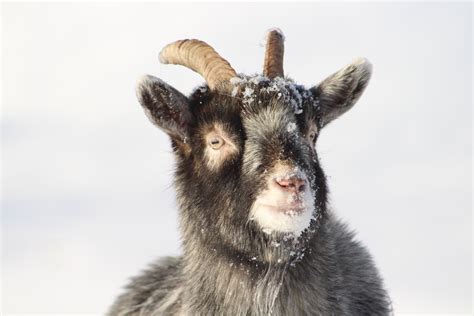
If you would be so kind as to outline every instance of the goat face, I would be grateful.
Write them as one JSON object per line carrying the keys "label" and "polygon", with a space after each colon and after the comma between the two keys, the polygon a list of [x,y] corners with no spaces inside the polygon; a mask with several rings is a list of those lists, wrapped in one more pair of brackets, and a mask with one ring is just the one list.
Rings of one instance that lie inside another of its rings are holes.
{"label": "goat face", "polygon": [[[185,251],[196,249],[196,242],[212,251],[219,251],[228,255],[268,262],[286,262],[301,255],[304,246],[316,231],[319,219],[325,213],[327,194],[325,176],[319,164],[315,145],[320,129],[350,108],[356,101],[364,89],[370,76],[370,65],[364,60],[358,60],[311,89],[307,89],[282,76],[259,76],[249,77],[233,73],[230,80],[216,82],[208,79],[208,85],[199,88],[188,98],[161,80],[151,76],[145,76],[138,84],[137,95],[150,120],[170,136],[177,159],[176,184],[181,211],[180,218]],[[197,69],[193,63],[190,68]]]}

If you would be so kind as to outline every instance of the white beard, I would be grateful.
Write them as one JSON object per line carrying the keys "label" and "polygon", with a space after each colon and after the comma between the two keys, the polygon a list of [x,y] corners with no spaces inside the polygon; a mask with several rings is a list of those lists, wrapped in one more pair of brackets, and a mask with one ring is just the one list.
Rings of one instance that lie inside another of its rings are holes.
{"label": "white beard", "polygon": [[257,198],[252,206],[250,213],[250,220],[254,220],[262,229],[265,233],[270,234],[274,232],[289,233],[299,236],[304,230],[310,226],[311,219],[314,218],[315,213],[314,198],[314,193],[307,184],[304,191],[297,194],[298,199],[302,201],[301,208],[293,209],[287,206],[292,200],[293,196],[274,188],[270,187],[264,190]]}

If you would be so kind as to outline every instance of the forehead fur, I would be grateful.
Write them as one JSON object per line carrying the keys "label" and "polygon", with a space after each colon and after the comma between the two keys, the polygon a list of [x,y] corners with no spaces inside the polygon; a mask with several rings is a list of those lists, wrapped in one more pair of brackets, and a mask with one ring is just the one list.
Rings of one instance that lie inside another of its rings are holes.
{"label": "forehead fur", "polygon": [[300,120],[318,119],[320,110],[318,99],[307,89],[288,78],[279,78],[269,79],[260,75],[248,76],[241,75],[231,79],[231,88],[227,93],[210,91],[206,86],[200,87],[194,91],[190,98],[193,111],[199,121],[200,118],[205,120],[214,119],[218,121],[223,121],[237,115],[243,118],[259,113],[264,109],[270,107],[274,110],[279,107],[285,108],[288,110],[287,114],[293,113]]}

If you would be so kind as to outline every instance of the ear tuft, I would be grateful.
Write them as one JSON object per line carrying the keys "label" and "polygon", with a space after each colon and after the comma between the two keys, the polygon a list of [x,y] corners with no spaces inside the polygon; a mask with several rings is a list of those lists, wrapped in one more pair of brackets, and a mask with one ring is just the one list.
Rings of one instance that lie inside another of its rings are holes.
{"label": "ear tuft", "polygon": [[187,136],[189,124],[191,121],[191,115],[189,109],[188,101],[186,97],[178,91],[163,81],[150,75],[144,75],[137,81],[136,91],[137,97],[145,112],[145,113],[152,123],[163,130],[176,141],[184,142]]}
{"label": "ear tuft", "polygon": [[370,78],[370,75],[372,72],[373,67],[372,64],[367,58],[363,57],[357,57],[359,58],[354,59],[352,63],[350,64],[356,66],[359,70],[360,71],[368,74]]}
{"label": "ear tuft", "polygon": [[157,78],[150,75],[143,75],[138,78],[136,85],[136,94],[139,101],[142,105],[146,104],[145,100],[146,100],[151,97],[151,93],[152,89],[151,88],[153,85],[155,81],[161,81],[161,80]]}
{"label": "ear tuft", "polygon": [[370,79],[372,72],[372,65],[366,58],[357,58],[350,64],[344,68],[330,76],[317,86],[311,88],[312,93],[319,102],[322,115],[322,124],[323,126],[340,116],[352,108],[364,91]]}

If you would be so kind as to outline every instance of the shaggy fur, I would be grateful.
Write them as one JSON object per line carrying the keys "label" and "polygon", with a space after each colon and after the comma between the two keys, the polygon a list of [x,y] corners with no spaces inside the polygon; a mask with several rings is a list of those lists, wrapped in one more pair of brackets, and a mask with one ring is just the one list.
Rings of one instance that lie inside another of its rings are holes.
{"label": "shaggy fur", "polygon": [[[241,76],[232,81],[234,89],[228,94],[209,91],[206,86],[199,88],[188,98],[157,78],[147,76],[139,83],[138,94],[140,102],[152,121],[170,135],[177,162],[175,185],[178,194],[180,227],[183,243],[182,257],[162,259],[152,265],[139,276],[133,279],[109,311],[109,315],[369,315],[385,315],[390,313],[390,302],[379,275],[367,250],[354,239],[354,234],[337,219],[327,204],[328,188],[315,149],[315,140],[308,141],[308,131],[318,130],[352,106],[365,88],[370,75],[367,64],[358,62],[325,80],[321,85],[308,89],[298,85],[289,79]],[[314,210],[309,227],[299,235],[274,231],[263,231],[259,223],[249,215],[254,201],[266,188],[265,182],[278,162],[300,169],[307,177],[314,201]],[[206,135],[217,126],[231,139],[235,150],[211,168],[208,162]]]}

